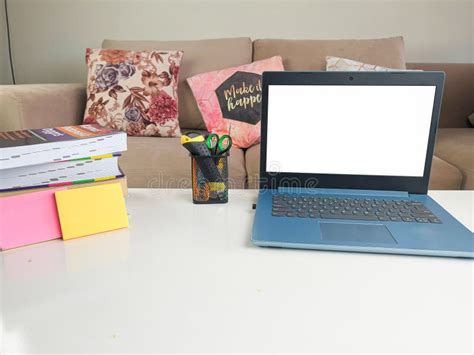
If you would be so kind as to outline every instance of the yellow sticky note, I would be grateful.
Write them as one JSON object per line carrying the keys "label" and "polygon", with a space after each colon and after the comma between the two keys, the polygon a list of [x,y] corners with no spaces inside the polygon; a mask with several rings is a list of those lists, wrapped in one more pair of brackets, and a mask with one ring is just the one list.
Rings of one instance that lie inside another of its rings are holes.
{"label": "yellow sticky note", "polygon": [[96,186],[59,191],[55,193],[56,200],[63,239],[70,239],[122,228],[128,227],[128,218],[125,203],[122,193],[121,184],[113,184]]}

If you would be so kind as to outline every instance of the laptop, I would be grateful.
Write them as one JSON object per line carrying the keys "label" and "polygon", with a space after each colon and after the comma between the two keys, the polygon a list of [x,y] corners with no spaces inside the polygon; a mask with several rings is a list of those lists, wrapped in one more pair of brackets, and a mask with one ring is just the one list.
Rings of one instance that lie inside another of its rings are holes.
{"label": "laptop", "polygon": [[251,241],[258,246],[308,249],[473,258],[474,254],[474,235],[430,197],[427,192],[444,82],[443,72],[264,72],[262,83],[261,151],[259,192]]}

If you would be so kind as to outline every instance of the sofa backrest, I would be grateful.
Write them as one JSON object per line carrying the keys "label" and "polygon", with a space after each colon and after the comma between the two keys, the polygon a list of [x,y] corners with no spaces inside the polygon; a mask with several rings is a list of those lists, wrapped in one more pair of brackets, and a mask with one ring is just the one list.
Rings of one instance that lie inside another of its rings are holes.
{"label": "sofa backrest", "polygon": [[395,69],[413,69],[429,71],[442,71],[446,72],[446,78],[439,127],[444,128],[467,127],[467,116],[474,111],[474,64],[470,63],[465,64],[457,63],[448,64],[438,63],[405,63],[405,51],[404,42],[402,36],[382,39],[352,40],[297,40],[275,39],[260,39],[254,41],[253,60],[258,60],[281,54],[285,69],[294,71],[303,70],[326,70],[326,55],[341,57]]}
{"label": "sofa backrest", "polygon": [[398,69],[444,70],[447,75],[439,127],[467,127],[466,117],[474,111],[474,64],[405,63],[405,50],[403,37],[391,37],[393,38],[353,40],[297,40],[275,39],[257,39],[252,43],[251,38],[234,38],[203,40],[179,41],[130,41],[104,40],[102,48],[117,49],[144,50],[162,49],[180,49],[184,51],[184,55],[179,78],[179,118],[181,127],[185,129],[205,129],[204,123],[186,79],[191,76],[205,72],[246,64],[252,61],[264,59],[277,55],[282,56],[286,70],[325,70],[327,55],[344,57],[367,63]]}
{"label": "sofa backrest", "polygon": [[205,129],[205,125],[190,88],[186,81],[187,78],[197,74],[250,63],[252,60],[252,42],[250,38],[229,38],[225,39],[196,40],[184,41],[137,41],[103,40],[102,48],[111,49],[146,50],[184,50],[179,76],[178,90],[179,104],[179,119],[181,128],[188,129]]}
{"label": "sofa backrest", "polygon": [[351,40],[297,40],[275,39],[259,39],[254,41],[253,60],[259,60],[277,55],[282,56],[285,70],[294,71],[326,70],[326,56],[334,56],[352,59],[362,62],[397,69],[405,69],[405,49],[404,42],[402,37],[391,37],[393,38],[375,39]]}

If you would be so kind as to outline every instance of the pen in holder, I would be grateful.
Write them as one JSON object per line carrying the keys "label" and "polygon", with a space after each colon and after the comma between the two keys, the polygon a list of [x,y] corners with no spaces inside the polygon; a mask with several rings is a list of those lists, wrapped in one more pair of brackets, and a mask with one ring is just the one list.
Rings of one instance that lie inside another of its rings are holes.
{"label": "pen in holder", "polygon": [[[220,155],[213,155],[203,156],[191,155],[192,185],[192,189],[193,203],[198,204],[205,204],[228,203],[228,152]],[[217,169],[209,169],[209,167],[215,168]]]}

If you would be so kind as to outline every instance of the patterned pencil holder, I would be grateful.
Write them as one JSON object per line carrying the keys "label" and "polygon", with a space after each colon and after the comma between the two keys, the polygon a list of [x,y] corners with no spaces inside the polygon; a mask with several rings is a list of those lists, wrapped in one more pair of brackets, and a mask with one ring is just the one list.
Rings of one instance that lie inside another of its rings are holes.
{"label": "patterned pencil holder", "polygon": [[228,154],[221,154],[223,155],[199,156],[191,155],[192,185],[192,191],[193,203],[198,204],[207,204],[228,203]]}

